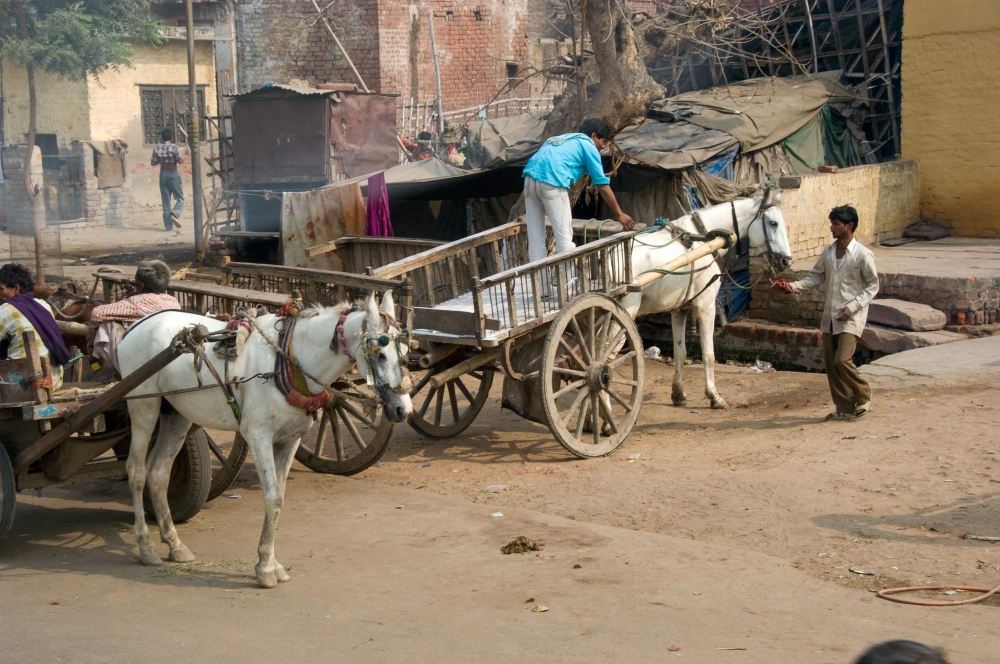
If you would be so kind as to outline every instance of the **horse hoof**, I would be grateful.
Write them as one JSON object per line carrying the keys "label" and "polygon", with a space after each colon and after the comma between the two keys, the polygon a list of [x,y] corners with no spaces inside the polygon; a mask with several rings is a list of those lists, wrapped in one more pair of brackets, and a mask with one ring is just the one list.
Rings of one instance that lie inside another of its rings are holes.
{"label": "horse hoof", "polygon": [[680,407],[686,405],[686,396],[672,396],[672,402],[674,406]]}
{"label": "horse hoof", "polygon": [[711,403],[711,408],[714,409],[725,410],[729,408],[729,405],[724,399],[720,398],[717,400],[713,400]]}
{"label": "horse hoof", "polygon": [[282,583],[289,582],[291,578],[284,568],[279,564],[275,564],[275,576],[278,583]]}
{"label": "horse hoof", "polygon": [[256,578],[259,584],[264,588],[274,588],[277,584],[277,580],[274,571],[270,571],[264,572],[259,564],[256,568]]}
{"label": "horse hoof", "polygon": [[180,544],[176,549],[172,549],[168,558],[173,562],[180,563],[186,563],[194,561],[195,557],[184,544]]}
{"label": "horse hoof", "polygon": [[153,551],[149,550],[150,551],[140,551],[140,561],[145,566],[163,566],[164,564],[163,560]]}

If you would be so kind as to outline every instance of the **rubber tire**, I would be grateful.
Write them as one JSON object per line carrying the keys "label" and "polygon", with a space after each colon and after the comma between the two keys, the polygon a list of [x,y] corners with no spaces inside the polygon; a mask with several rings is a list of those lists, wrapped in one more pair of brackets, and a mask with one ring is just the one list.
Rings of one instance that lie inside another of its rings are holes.
{"label": "rubber tire", "polygon": [[239,476],[248,455],[249,447],[246,441],[237,431],[226,464],[213,476],[207,500],[212,501],[229,489]]}
{"label": "rubber tire", "polygon": [[[189,434],[183,446],[174,459],[168,490],[168,502],[173,523],[183,523],[195,516],[202,508],[207,501],[212,482],[211,471],[211,454],[204,431],[199,427]],[[146,487],[144,491],[144,510],[148,518],[155,520],[156,515]]]}
{"label": "rubber tire", "polygon": [[0,443],[0,546],[11,531],[14,519],[17,493],[15,476],[10,459],[5,449]]}

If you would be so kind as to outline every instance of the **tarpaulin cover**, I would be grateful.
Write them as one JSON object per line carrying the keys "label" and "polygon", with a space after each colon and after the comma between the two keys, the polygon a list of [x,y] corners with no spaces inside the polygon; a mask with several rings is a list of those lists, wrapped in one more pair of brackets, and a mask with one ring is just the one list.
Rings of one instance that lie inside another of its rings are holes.
{"label": "tarpaulin cover", "polygon": [[484,167],[491,168],[507,163],[525,161],[537,150],[543,140],[546,121],[542,112],[520,114],[514,117],[500,118],[469,122],[467,126],[467,138],[477,157],[476,161]]}
{"label": "tarpaulin cover", "polygon": [[615,136],[615,143],[632,158],[633,163],[654,166],[666,170],[684,170],[733,151],[739,144],[735,137],[727,133],[684,122],[665,123],[648,118],[643,124],[626,128]]}
{"label": "tarpaulin cover", "polygon": [[341,271],[343,267],[332,262],[335,258],[332,253],[328,256],[323,254],[311,258],[306,255],[306,248],[347,236],[365,236],[366,212],[359,184],[353,183],[301,192],[284,192],[281,221],[283,265]]}
{"label": "tarpaulin cover", "polygon": [[759,78],[705,90],[686,93],[653,103],[649,111],[651,116],[685,121],[707,128],[726,132],[738,138],[743,152],[757,150],[779,142],[798,131],[828,104],[843,105],[843,115],[851,115],[851,109],[860,103],[853,92],[838,82],[842,72],[835,71],[783,78]]}
{"label": "tarpaulin cover", "polygon": [[861,163],[858,153],[856,141],[849,128],[847,119],[830,106],[826,106],[799,130],[780,143],[795,174],[804,174],[813,172],[821,165],[834,165],[840,167],[856,166]]}

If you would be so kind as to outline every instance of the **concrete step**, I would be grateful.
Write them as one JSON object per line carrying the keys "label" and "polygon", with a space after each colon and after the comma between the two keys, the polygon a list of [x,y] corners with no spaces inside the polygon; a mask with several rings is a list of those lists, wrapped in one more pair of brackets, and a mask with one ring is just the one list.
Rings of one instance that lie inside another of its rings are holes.
{"label": "concrete step", "polygon": [[970,339],[968,335],[941,330],[925,331],[913,331],[897,329],[875,324],[869,323],[863,332],[860,341],[861,345],[873,351],[888,354],[897,353],[918,348],[938,345]]}
{"label": "concrete step", "polygon": [[929,331],[942,330],[947,322],[947,317],[943,312],[925,304],[897,299],[876,299],[870,303],[868,315],[868,321],[875,324],[912,331]]}

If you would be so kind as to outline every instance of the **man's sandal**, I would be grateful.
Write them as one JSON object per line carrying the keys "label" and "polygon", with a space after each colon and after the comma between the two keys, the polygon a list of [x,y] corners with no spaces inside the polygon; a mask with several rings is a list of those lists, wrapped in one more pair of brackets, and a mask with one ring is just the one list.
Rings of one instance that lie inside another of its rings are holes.
{"label": "man's sandal", "polygon": [[870,402],[867,402],[858,406],[855,411],[854,417],[860,417],[871,411],[872,407]]}
{"label": "man's sandal", "polygon": [[854,416],[838,412],[832,412],[825,417],[825,421],[850,421],[854,419]]}

